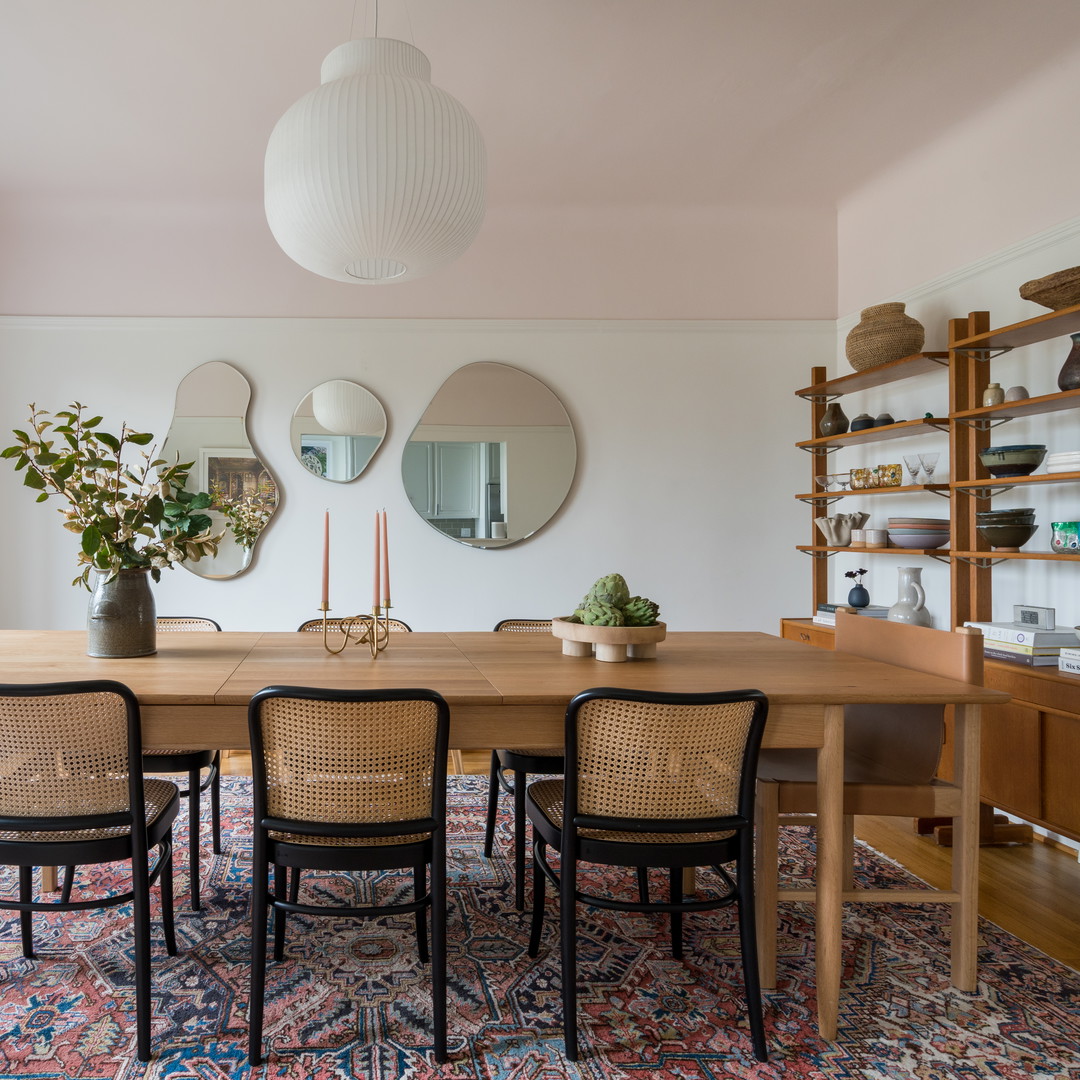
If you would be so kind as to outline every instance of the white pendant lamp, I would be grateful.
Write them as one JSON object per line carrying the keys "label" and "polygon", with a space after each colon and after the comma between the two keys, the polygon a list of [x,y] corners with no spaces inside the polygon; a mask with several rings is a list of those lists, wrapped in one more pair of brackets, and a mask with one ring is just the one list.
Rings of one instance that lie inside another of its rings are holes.
{"label": "white pendant lamp", "polygon": [[430,64],[425,54],[403,41],[377,37],[349,41],[332,51],[321,64],[322,85],[292,105],[276,124],[268,144],[265,161],[265,210],[270,230],[285,253],[305,269],[334,280],[355,283],[405,282],[426,274],[458,258],[474,239],[484,215],[485,153],[483,140],[475,121],[455,98],[430,83]]}
{"label": "white pendant lamp", "polygon": [[332,380],[316,386],[312,393],[312,411],[316,420],[323,429],[333,434],[350,435],[384,435],[386,426],[386,417],[382,405],[369,391],[355,383],[344,380]]}

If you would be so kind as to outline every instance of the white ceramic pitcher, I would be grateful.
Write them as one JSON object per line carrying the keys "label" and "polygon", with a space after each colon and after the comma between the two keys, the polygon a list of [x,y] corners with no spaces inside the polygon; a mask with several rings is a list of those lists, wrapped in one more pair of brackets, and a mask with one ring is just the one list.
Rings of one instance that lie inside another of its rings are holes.
{"label": "white ceramic pitcher", "polygon": [[932,617],[925,607],[925,594],[921,581],[921,567],[898,567],[899,581],[898,600],[888,609],[888,620],[924,626],[932,626]]}

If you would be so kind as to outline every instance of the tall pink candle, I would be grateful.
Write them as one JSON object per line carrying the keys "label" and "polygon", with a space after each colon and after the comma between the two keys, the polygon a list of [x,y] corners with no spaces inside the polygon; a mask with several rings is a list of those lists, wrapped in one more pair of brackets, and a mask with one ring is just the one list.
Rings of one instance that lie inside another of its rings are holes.
{"label": "tall pink candle", "polygon": [[381,574],[383,603],[384,607],[390,607],[390,586],[387,529],[387,513],[384,509],[381,514],[381,555],[382,561]]}
{"label": "tall pink candle", "polygon": [[380,581],[380,524],[378,511],[376,510],[374,522],[374,560],[372,613],[380,607],[380,597],[379,593]]}
{"label": "tall pink candle", "polygon": [[323,610],[328,609],[329,605],[329,546],[330,540],[329,517],[329,511],[327,510],[324,517],[324,543],[322,577],[322,600]]}

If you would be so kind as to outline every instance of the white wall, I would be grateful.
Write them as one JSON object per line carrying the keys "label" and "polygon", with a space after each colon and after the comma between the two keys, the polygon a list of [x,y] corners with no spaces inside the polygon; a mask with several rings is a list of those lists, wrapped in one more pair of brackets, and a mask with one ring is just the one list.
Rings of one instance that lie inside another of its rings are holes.
{"label": "white wall", "polygon": [[[828,363],[835,347],[833,322],[524,322],[223,319],[0,318],[0,431],[23,425],[27,401],[54,411],[77,398],[116,426],[123,420],[163,437],[170,422],[176,385],[191,369],[211,359],[231,362],[249,379],[253,391],[248,428],[255,448],[277,479],[283,498],[247,572],[228,581],[204,581],[178,567],[154,588],[160,614],[207,614],[229,629],[291,629],[316,613],[320,586],[322,512],[329,507],[332,521],[331,605],[338,614],[353,614],[368,604],[373,510],[389,510],[395,614],[420,630],[486,629],[510,615],[542,617],[568,612],[595,578],[612,571],[624,573],[633,591],[655,599],[671,629],[754,629],[775,633],[781,616],[805,613],[809,599],[807,558],[792,549],[805,533],[806,510],[791,497],[806,458],[792,444],[804,434],[806,410],[791,391],[808,380],[810,366]],[[552,522],[529,541],[503,549],[475,550],[441,537],[413,513],[400,482],[400,457],[404,443],[438,387],[456,368],[478,360],[505,361],[545,381],[567,406],[578,436],[579,470],[567,502]],[[0,467],[0,491],[8,514],[0,538],[0,559],[9,571],[0,598],[0,626],[79,629],[85,622],[86,594],[67,584],[75,575],[75,538],[63,529],[52,503],[38,505],[7,462]],[[322,482],[305,471],[289,448],[289,424],[297,402],[317,383],[334,378],[350,378],[370,388],[384,403],[390,420],[387,440],[359,481],[345,485]]]}

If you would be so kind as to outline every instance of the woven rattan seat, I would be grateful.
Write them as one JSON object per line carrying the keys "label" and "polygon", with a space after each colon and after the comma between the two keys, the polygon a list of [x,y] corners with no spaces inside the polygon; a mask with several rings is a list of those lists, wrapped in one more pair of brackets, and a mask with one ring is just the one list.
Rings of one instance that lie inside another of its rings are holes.
{"label": "woven rattan seat", "polygon": [[[757,1061],[767,1060],[758,977],[753,894],[753,818],[756,765],[767,712],[767,702],[759,691],[703,694],[665,694],[599,687],[577,695],[566,709],[566,778],[534,780],[526,792],[526,811],[533,827],[533,909],[529,956],[538,956],[543,926],[545,880],[559,887],[563,1011],[566,1057],[578,1059],[576,904],[626,911],[669,913],[673,956],[682,957],[682,923],[685,913],[730,906],[737,907],[752,1049]],[[578,874],[581,863],[635,868],[668,867],[670,894],[666,901],[620,899],[621,894],[592,891]],[[723,890],[688,900],[683,896],[683,869],[712,866]],[[547,859],[549,846],[560,854],[558,871]],[[734,863],[734,877],[724,867]]]}
{"label": "woven rattan seat", "polygon": [[[150,889],[159,882],[165,942],[169,956],[177,953],[173,920],[172,825],[178,810],[178,788],[168,781],[142,778],[140,709],[132,691],[118,682],[95,681],[0,686],[0,865],[19,866],[19,899],[0,898],[0,910],[19,911],[23,956],[33,958],[33,912],[80,911],[131,903],[133,907],[137,1057],[143,1062],[151,1059]],[[124,861],[130,865],[132,890],[71,901],[74,868]],[[66,865],[67,869],[59,901],[33,900],[34,866]],[[157,852],[151,867],[149,852]]]}
{"label": "woven rattan seat", "polygon": [[[563,754],[549,748],[493,749],[491,753],[484,851],[487,858],[492,858],[500,788],[514,798],[514,841],[515,905],[521,911],[525,906],[526,817],[524,810],[526,779],[529,774],[562,774],[564,767]],[[494,626],[495,632],[514,633],[551,633],[551,619],[503,619]],[[513,773],[513,781],[508,783],[505,774],[508,770]]]}
{"label": "woven rattan seat", "polygon": [[[200,873],[201,794],[209,789],[211,817],[211,847],[214,854],[221,854],[220,775],[221,752],[217,749],[203,749],[189,750],[167,749],[144,754],[144,771],[151,773],[187,773],[187,787],[180,790],[180,797],[187,800],[189,821],[189,875],[191,906],[193,911],[201,910]],[[215,620],[203,617],[163,616],[156,619],[157,631],[174,632],[220,631],[221,627]],[[204,778],[201,773],[207,770]]]}
{"label": "woven rattan seat", "polygon": [[[249,709],[254,801],[252,975],[249,1062],[254,1065],[261,1062],[268,908],[274,913],[274,959],[283,960],[288,914],[366,918],[413,914],[421,962],[428,962],[426,911],[430,908],[434,1058],[446,1061],[446,773],[450,710],[440,695],[428,690],[339,691],[300,687],[269,687],[253,696]],[[363,906],[299,901],[300,869],[340,872],[401,869],[412,874],[412,897]],[[269,893],[268,868],[274,869],[274,891]]]}
{"label": "woven rattan seat", "polygon": [[[296,630],[299,632],[322,632],[324,623],[322,618],[303,621]],[[406,623],[400,620],[391,618],[386,621],[391,632],[411,632],[411,627]],[[345,620],[334,618],[327,618],[326,623],[327,629],[330,633],[337,634],[342,633],[342,625]]]}

